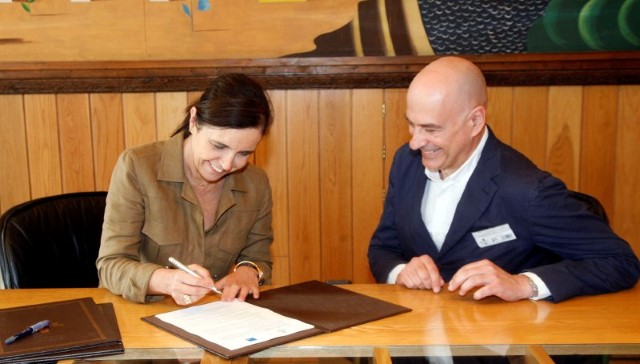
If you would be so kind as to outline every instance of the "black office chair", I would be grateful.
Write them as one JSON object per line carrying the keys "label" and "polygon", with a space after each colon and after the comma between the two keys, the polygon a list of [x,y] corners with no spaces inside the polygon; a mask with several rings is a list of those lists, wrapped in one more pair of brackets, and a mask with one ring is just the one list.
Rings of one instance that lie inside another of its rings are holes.
{"label": "black office chair", "polygon": [[98,287],[98,278],[95,263],[99,250],[105,207],[106,191],[69,193],[35,199],[10,208],[0,218],[0,268],[5,288],[45,288]]}

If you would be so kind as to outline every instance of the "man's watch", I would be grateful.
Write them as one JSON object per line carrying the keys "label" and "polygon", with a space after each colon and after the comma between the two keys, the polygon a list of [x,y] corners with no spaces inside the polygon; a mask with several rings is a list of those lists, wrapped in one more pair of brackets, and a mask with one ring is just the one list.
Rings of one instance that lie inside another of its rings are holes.
{"label": "man's watch", "polygon": [[526,274],[522,274],[528,279],[529,284],[532,289],[533,293],[531,297],[529,298],[536,298],[539,294],[539,289],[537,285],[533,279],[527,275]]}
{"label": "man's watch", "polygon": [[263,271],[260,269],[258,265],[253,262],[249,261],[242,261],[238,263],[237,263],[234,268],[234,273],[238,268],[239,267],[245,265],[250,267],[256,270],[257,272],[258,283],[259,285],[263,285],[265,280]]}

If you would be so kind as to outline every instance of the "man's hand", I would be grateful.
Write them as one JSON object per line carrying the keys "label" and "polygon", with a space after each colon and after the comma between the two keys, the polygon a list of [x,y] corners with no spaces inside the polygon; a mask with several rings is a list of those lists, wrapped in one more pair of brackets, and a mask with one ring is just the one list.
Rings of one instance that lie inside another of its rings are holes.
{"label": "man's hand", "polygon": [[473,294],[474,299],[479,300],[492,295],[496,296],[506,301],[515,301],[530,298],[533,294],[533,290],[529,283],[528,278],[522,275],[511,275],[487,259],[476,262],[470,263],[460,268],[453,276],[448,285],[449,292],[458,290],[460,295],[463,296],[477,287],[477,289]]}
{"label": "man's hand", "polygon": [[435,293],[440,292],[444,282],[434,261],[427,255],[412,258],[398,275],[396,280],[396,284],[404,285],[408,288],[419,289],[432,289]]}

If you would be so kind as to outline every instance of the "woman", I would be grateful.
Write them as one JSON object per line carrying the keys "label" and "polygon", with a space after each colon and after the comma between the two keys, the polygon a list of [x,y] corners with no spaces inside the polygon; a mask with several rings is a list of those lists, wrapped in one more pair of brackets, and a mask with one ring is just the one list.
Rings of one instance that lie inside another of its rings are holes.
{"label": "woman", "polygon": [[[268,178],[261,169],[248,164],[248,159],[272,122],[270,103],[263,89],[257,82],[242,74],[228,74],[217,77],[196,103],[188,107],[186,118],[169,139],[130,149],[122,153],[114,169],[108,195],[99,256],[96,262],[101,285],[131,301],[148,302],[170,295],[179,305],[187,305],[198,301],[213,289],[222,291],[222,300],[245,299],[248,294],[259,297],[259,284],[270,281],[272,264],[269,247],[273,239],[271,223],[272,198]],[[191,275],[182,270],[167,268],[169,256],[187,264],[199,277]]]}

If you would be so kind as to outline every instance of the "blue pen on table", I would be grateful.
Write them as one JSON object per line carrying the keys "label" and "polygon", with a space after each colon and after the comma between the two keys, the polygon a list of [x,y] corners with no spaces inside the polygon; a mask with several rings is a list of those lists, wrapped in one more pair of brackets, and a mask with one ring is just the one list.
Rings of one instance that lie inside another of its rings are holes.
{"label": "blue pen on table", "polygon": [[[179,261],[172,257],[168,258],[169,263],[176,267],[177,268],[195,277],[202,278],[202,277]],[[222,294],[223,293],[219,289],[214,286],[213,286],[209,288],[214,292],[218,294]]]}
{"label": "blue pen on table", "polygon": [[42,320],[44,321],[37,322],[37,323],[30,326],[24,330],[6,339],[4,342],[7,345],[12,343],[19,339],[32,334],[44,328],[49,326],[50,322],[49,320]]}

